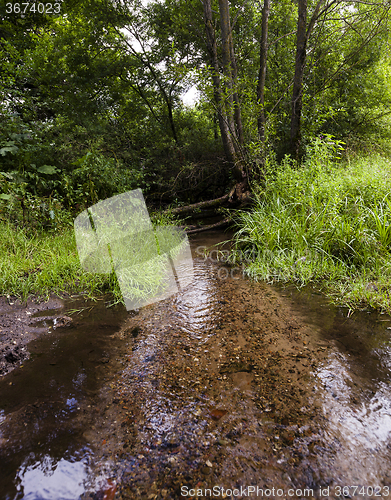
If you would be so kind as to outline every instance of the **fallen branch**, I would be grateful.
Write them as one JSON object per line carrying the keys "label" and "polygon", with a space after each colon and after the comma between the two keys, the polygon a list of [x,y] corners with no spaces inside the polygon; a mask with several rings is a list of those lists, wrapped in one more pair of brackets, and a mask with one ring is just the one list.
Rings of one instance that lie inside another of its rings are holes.
{"label": "fallen branch", "polygon": [[216,223],[204,226],[197,227],[193,226],[191,226],[186,229],[186,233],[189,234],[193,234],[209,230],[214,229],[220,228],[225,226],[231,221],[230,217]]}
{"label": "fallen branch", "polygon": [[199,209],[210,207],[216,207],[221,205],[228,201],[229,193],[225,195],[216,199],[204,201],[186,206],[174,208],[175,209],[168,209],[163,212],[164,213],[180,214],[197,211]]}

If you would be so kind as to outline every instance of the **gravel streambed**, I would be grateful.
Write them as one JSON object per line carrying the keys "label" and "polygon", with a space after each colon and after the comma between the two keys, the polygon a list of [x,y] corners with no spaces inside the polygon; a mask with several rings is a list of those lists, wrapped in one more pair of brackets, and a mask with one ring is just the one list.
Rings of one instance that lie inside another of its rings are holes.
{"label": "gravel streambed", "polygon": [[[137,315],[128,319],[116,336],[128,342],[128,351],[123,370],[115,377],[106,393],[105,415],[89,437],[95,441],[96,455],[100,457],[96,469],[105,469],[108,480],[106,492],[116,492],[115,498],[139,499],[184,498],[194,491],[200,493],[210,488],[240,489],[254,484],[260,488],[303,489],[329,484],[329,479],[321,476],[319,448],[326,446],[320,432],[322,417],[314,400],[314,370],[327,354],[328,346],[296,316],[286,299],[269,287],[239,279],[219,279],[218,267],[210,263],[208,283],[197,280],[196,285],[164,303],[143,308]],[[215,490],[222,497],[224,490]]]}

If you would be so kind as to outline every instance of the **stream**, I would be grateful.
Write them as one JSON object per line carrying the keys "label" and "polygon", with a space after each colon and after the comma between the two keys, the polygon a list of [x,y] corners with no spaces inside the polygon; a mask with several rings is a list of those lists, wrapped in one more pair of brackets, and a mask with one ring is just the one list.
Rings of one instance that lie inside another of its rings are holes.
{"label": "stream", "polygon": [[[54,309],[31,313],[31,320],[41,333],[28,343],[29,357],[0,379],[0,500],[67,500],[217,498],[381,498],[390,496],[391,478],[391,400],[390,379],[391,357],[391,317],[368,311],[350,313],[347,309],[334,307],[313,291],[254,283],[243,277],[241,267],[229,268],[215,259],[215,251],[205,258],[202,250],[228,238],[222,233],[212,232],[191,237],[195,276],[191,285],[168,299],[129,313],[121,306],[107,307],[107,297],[94,302],[78,297],[65,298]],[[21,308],[7,312],[17,323]],[[59,324],[58,315],[73,318],[69,324]]]}

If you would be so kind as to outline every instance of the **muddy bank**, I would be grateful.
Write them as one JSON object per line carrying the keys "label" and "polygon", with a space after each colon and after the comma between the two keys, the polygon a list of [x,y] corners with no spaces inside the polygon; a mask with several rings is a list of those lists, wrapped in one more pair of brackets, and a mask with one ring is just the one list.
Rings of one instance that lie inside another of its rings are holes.
{"label": "muddy bank", "polygon": [[[26,302],[22,302],[16,298],[10,298],[0,297],[0,377],[10,372],[21,365],[25,360],[29,359],[30,355],[28,344],[37,337],[44,334],[51,328],[70,325],[73,320],[60,312],[64,307],[63,301],[57,297],[52,297],[47,301],[41,301],[30,299]],[[57,314],[45,317],[45,311],[57,310]],[[41,317],[35,317],[38,313],[42,313]]]}

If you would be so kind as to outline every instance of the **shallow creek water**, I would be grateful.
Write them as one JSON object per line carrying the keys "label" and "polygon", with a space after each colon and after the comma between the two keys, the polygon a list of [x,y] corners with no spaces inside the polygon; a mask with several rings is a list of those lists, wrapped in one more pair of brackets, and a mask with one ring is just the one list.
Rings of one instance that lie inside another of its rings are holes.
{"label": "shallow creek water", "polygon": [[6,500],[146,499],[181,498],[240,498],[253,497],[286,498],[361,498],[388,497],[391,484],[390,462],[391,402],[390,376],[391,360],[391,319],[384,315],[359,311],[348,318],[348,310],[329,306],[324,298],[311,292],[252,283],[242,277],[240,268],[231,269],[202,256],[201,248],[227,238],[218,232],[192,237],[195,277],[193,283],[174,297],[141,309],[138,313],[128,313],[121,307],[107,308],[103,299],[94,304],[79,298],[65,300],[60,313],[72,315],[73,321],[69,327],[55,327],[59,310],[46,311],[33,320],[45,332],[29,344],[30,359],[0,380],[0,498]]}

